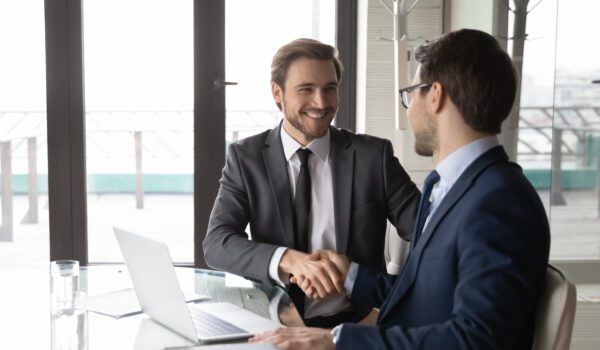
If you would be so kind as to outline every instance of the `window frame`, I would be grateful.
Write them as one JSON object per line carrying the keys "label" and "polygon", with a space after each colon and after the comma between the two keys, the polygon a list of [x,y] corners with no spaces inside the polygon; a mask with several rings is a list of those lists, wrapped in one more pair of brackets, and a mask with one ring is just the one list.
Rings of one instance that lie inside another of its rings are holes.
{"label": "window frame", "polygon": [[[45,13],[47,86],[48,178],[50,229],[50,260],[75,259],[82,265],[89,265],[88,251],[85,132],[85,106],[83,60],[83,0],[44,0]],[[202,245],[214,199],[218,191],[221,172],[225,162],[225,88],[215,86],[214,82],[225,78],[225,1],[193,0],[194,56],[194,234],[194,267],[207,268],[203,255]],[[356,66],[356,24],[357,0],[337,1],[337,43],[341,58],[345,64],[345,77],[340,87],[341,111],[336,121],[337,126],[355,130]],[[204,147],[219,144],[224,147]],[[177,265],[192,266],[186,263]]]}

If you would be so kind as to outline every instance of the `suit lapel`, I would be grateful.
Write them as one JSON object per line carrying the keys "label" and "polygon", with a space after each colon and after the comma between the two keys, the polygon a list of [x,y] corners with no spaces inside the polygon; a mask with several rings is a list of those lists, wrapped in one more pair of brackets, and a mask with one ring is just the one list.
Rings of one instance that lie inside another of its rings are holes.
{"label": "suit lapel", "polygon": [[347,249],[349,237],[349,230],[351,211],[352,189],[353,180],[355,151],[351,146],[351,141],[336,128],[330,127],[331,142],[330,145],[334,203],[336,245],[337,251],[343,254],[347,254]]}
{"label": "suit lapel", "polygon": [[489,150],[476,159],[463,173],[449,191],[432,216],[413,251],[410,253],[404,268],[396,281],[391,293],[386,300],[381,310],[381,315],[380,319],[383,319],[398,302],[415,281],[417,275],[422,253],[434,234],[437,232],[437,228],[441,221],[451,209],[457,204],[459,200],[467,191],[481,172],[491,165],[502,161],[506,162],[509,159],[504,150],[500,145]]}
{"label": "suit lapel", "polygon": [[283,235],[283,240],[288,247],[294,247],[293,217],[291,189],[289,182],[289,178],[286,161],[280,136],[281,124],[270,132],[265,141],[265,147],[262,151],[262,155],[275,201],[279,216]]}

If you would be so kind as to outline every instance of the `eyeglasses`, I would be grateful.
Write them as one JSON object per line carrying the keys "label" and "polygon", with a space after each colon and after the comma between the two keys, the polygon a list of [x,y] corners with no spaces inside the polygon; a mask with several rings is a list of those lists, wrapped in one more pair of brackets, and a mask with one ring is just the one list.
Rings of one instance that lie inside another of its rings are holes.
{"label": "eyeglasses", "polygon": [[402,105],[406,108],[410,105],[411,99],[410,94],[413,90],[421,88],[429,87],[433,84],[431,83],[422,83],[410,86],[409,86],[399,90]]}

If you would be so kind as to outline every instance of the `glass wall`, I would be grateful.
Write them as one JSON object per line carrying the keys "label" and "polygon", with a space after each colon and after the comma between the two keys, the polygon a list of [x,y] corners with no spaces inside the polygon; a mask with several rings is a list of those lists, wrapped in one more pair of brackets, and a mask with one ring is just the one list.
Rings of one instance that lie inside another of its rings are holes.
{"label": "glass wall", "polygon": [[47,266],[49,259],[49,238],[47,183],[46,89],[45,56],[44,2],[39,0],[16,1],[0,1],[0,183],[1,212],[0,241],[0,275],[6,277],[5,273],[17,273],[20,269],[35,266]]}
{"label": "glass wall", "polygon": [[593,84],[594,80],[600,79],[600,49],[591,43],[596,41],[593,28],[594,16],[600,9],[600,4],[594,1],[578,0],[564,1],[546,0],[530,10],[527,16],[526,38],[524,47],[517,160],[540,195],[549,212],[552,232],[551,260],[600,260],[600,195],[599,185],[600,125],[600,85]]}
{"label": "glass wall", "polygon": [[193,235],[194,229],[193,196],[193,1],[141,0],[85,0],[83,6],[86,126],[88,233],[89,263],[122,260],[113,232],[115,226],[166,242],[175,262],[193,262]]}
{"label": "glass wall", "polygon": [[49,319],[32,319],[26,311],[31,311],[32,300],[39,298],[39,290],[25,290],[13,287],[23,284],[23,275],[46,277],[49,260],[49,225],[47,183],[48,166],[47,161],[45,49],[44,0],[5,1],[0,0],[0,209],[0,327],[2,348],[11,349],[32,347],[31,339],[26,339],[11,331],[15,329],[30,329],[41,339],[50,339]]}
{"label": "glass wall", "polygon": [[270,129],[276,126],[282,117],[271,96],[270,73],[270,66],[272,58],[278,48],[297,38],[314,38],[331,45],[335,46],[336,16],[336,0],[314,0],[310,1],[278,0],[253,1],[241,0],[227,0],[226,5],[226,79],[238,82],[238,85],[229,87],[227,91],[226,108],[226,139],[227,143]]}

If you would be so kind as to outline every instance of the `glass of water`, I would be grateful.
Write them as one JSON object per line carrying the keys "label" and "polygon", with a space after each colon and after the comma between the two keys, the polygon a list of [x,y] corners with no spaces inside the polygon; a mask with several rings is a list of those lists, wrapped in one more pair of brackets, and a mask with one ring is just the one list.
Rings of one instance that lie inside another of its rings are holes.
{"label": "glass of water", "polygon": [[79,262],[74,260],[58,260],[51,262],[50,267],[51,320],[52,350],[82,350],[87,349],[87,313],[83,310],[78,309],[77,306],[79,295]]}
{"label": "glass of water", "polygon": [[65,311],[74,309],[79,295],[79,262],[74,260],[58,260],[51,262],[50,270],[51,274],[50,276],[51,284],[50,288],[51,294],[51,309],[52,313],[61,313]]}

